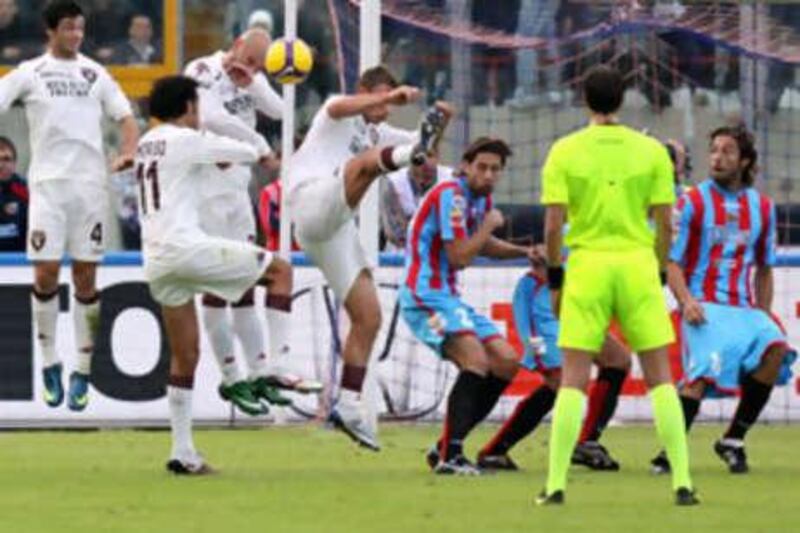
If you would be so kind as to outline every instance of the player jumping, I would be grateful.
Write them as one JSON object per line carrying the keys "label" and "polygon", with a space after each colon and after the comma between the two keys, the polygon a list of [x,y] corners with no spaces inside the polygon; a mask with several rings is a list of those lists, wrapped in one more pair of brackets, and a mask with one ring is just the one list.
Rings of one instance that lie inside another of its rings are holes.
{"label": "player jumping", "polygon": [[[672,166],[665,147],[656,140],[619,124],[616,116],[624,96],[624,82],[619,72],[606,66],[593,67],[584,80],[584,94],[591,118],[589,126],[558,140],[551,149],[543,169],[542,201],[547,207],[545,226],[549,286],[552,293],[554,313],[561,319],[558,344],[564,352],[561,385],[555,403],[549,450],[549,469],[546,487],[537,499],[538,504],[563,504],[569,465],[581,425],[585,391],[593,361],[602,348],[612,317],[616,317],[632,349],[638,352],[646,383],[649,387],[657,432],[673,464],[673,487],[678,505],[694,505],[698,502],[692,489],[683,416],[677,393],[673,383],[666,349],[675,338],[659,279],[659,270],[665,268],[671,236],[670,215],[675,196]],[[562,265],[563,228],[568,215],[570,224],[565,241],[570,250],[569,268],[566,274]],[[655,223],[655,235],[648,222],[651,212]]]}
{"label": "player jumping", "polygon": [[[249,414],[262,414],[268,409],[267,402],[283,406],[291,402],[274,388],[276,387],[304,392],[318,392],[322,387],[320,383],[302,379],[287,372],[289,345],[291,296],[284,298],[274,294],[267,294],[266,310],[269,344],[269,358],[265,357],[263,331],[254,304],[254,291],[250,290],[238,301],[232,303],[229,317],[228,303],[210,294],[203,296],[203,322],[223,377],[219,390],[221,396]],[[277,121],[282,117],[283,102],[260,71],[271,39],[264,30],[248,30],[238,38],[228,52],[219,51],[209,56],[199,58],[186,65],[185,74],[199,82],[201,126],[212,132],[257,146],[262,163],[273,154],[269,145],[256,130],[256,113],[260,112]],[[248,187],[251,180],[251,168],[246,165],[235,165],[218,172],[223,174],[216,187],[207,192],[201,221],[204,231],[210,235],[254,243],[256,230]],[[234,336],[240,340],[249,373],[247,382],[242,375],[234,351]]]}
{"label": "player jumping", "polygon": [[[729,428],[714,445],[715,452],[727,465],[731,473],[746,473],[749,469],[743,440],[764,408],[775,385],[783,385],[789,381],[796,353],[788,346],[785,333],[771,311],[774,288],[772,269],[776,260],[776,216],[773,201],[754,188],[757,153],[752,135],[741,127],[721,127],[712,132],[710,148],[710,178],[685,193],[679,200],[676,217],[678,233],[670,254],[669,284],[679,304],[682,316],[683,359],[686,376],[680,392],[687,431],[698,413],[702,399],[708,396],[726,396],[741,392],[741,397]],[[669,472],[671,464],[663,452],[651,462],[655,473]]]}
{"label": "player jumping", "polygon": [[194,301],[195,294],[210,293],[226,301],[237,301],[257,283],[266,286],[269,293],[287,297],[291,294],[292,278],[291,265],[263,249],[241,241],[211,236],[203,231],[201,221],[205,190],[213,189],[225,178],[217,170],[217,166],[255,163],[260,155],[254,146],[199,130],[197,82],[189,77],[174,76],[161,79],[155,84],[150,97],[151,115],[162,122],[143,136],[137,149],[136,172],[139,183],[139,205],[142,227],[144,273],[154,299],[161,304],[162,314],[172,353],[167,387],[172,431],[172,449],[167,468],[177,474],[206,474],[212,471],[195,449],[192,438],[191,417],[194,374],[199,356],[199,333]]}
{"label": "player jumping", "polygon": [[505,223],[501,212],[492,208],[491,194],[512,152],[503,140],[483,137],[473,142],[463,156],[465,176],[443,181],[426,194],[409,226],[404,281],[399,294],[402,315],[414,335],[438,354],[456,364],[460,371],[449,396],[443,434],[437,445],[427,456],[436,474],[476,475],[481,473],[463,454],[463,442],[472,429],[490,413],[503,391],[518,371],[517,356],[512,346],[501,335],[491,320],[477,312],[462,300],[456,287],[456,271],[466,268],[479,255],[500,259],[532,256],[532,248],[514,245],[493,236],[493,232]]}
{"label": "player jumping", "polygon": [[61,261],[65,253],[71,256],[74,293],[73,311],[77,361],[69,380],[68,407],[74,411],[83,411],[88,404],[92,354],[99,321],[99,294],[96,288],[97,263],[101,261],[105,239],[104,222],[108,213],[107,168],[101,121],[104,115],[117,122],[121,133],[119,155],[110,166],[114,172],[131,165],[139,133],[129,102],[118,85],[103,67],[79,52],[84,37],[85,19],[81,7],[73,0],[54,0],[44,8],[43,15],[48,37],[48,50],[41,56],[22,63],[0,80],[0,112],[6,112],[16,101],[24,105],[29,126],[32,157],[29,175],[31,182],[27,256],[34,263],[34,284],[32,294],[32,308],[36,332],[36,345],[43,360],[44,398],[49,407],[59,406],[64,398],[62,379],[63,365],[56,351],[56,334],[59,309],[58,286]]}
{"label": "player jumping", "polygon": [[438,113],[431,113],[423,120],[419,137],[413,132],[393,128],[386,124],[390,105],[404,105],[415,102],[420,96],[416,88],[399,85],[387,68],[378,66],[367,70],[360,76],[357,94],[330,97],[317,113],[301,147],[293,157],[287,194],[298,242],[323,273],[338,300],[342,302],[351,324],[344,346],[340,397],[330,416],[330,421],[359,444],[375,451],[380,449],[376,433],[367,421],[361,401],[361,393],[370,354],[381,323],[381,311],[369,264],[361,245],[353,216],[361,200],[377,177],[411,163],[412,155],[424,161],[425,154],[432,151],[449,117],[450,107],[440,103]]}

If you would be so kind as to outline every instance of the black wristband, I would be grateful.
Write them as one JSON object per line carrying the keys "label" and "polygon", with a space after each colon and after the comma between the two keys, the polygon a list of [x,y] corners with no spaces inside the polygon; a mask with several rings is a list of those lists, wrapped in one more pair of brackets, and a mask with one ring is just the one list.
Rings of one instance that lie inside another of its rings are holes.
{"label": "black wristband", "polygon": [[661,285],[664,286],[667,284],[667,274],[666,270],[660,270],[659,274],[660,278]]}
{"label": "black wristband", "polygon": [[547,277],[548,285],[549,289],[554,290],[559,290],[562,288],[564,280],[564,274],[565,272],[563,266],[559,265],[560,266],[548,266],[547,271]]}

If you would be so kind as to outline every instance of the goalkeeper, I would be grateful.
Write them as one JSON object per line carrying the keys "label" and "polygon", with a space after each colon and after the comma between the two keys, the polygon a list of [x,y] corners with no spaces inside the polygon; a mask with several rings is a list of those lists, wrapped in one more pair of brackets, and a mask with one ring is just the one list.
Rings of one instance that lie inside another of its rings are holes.
{"label": "goalkeeper", "polygon": [[[698,504],[691,483],[683,414],[670,370],[666,347],[675,339],[659,278],[664,269],[671,236],[671,207],[675,199],[672,165],[666,150],[658,141],[618,123],[616,115],[623,101],[624,85],[620,72],[603,65],[593,68],[584,79],[584,94],[590,117],[590,125],[555,142],[543,168],[542,203],[546,205],[545,232],[548,266],[548,282],[552,295],[554,312],[562,319],[558,345],[563,349],[562,383],[555,403],[549,450],[549,469],[546,487],[537,499],[537,504],[563,504],[570,459],[578,437],[584,406],[584,395],[593,362],[602,348],[611,319],[616,317],[632,349],[638,353],[651,398],[657,432],[672,465],[673,485],[678,506]],[[567,216],[571,222],[565,241],[571,252],[566,280],[562,263],[562,232]],[[656,225],[656,236],[647,224],[651,213]]]}

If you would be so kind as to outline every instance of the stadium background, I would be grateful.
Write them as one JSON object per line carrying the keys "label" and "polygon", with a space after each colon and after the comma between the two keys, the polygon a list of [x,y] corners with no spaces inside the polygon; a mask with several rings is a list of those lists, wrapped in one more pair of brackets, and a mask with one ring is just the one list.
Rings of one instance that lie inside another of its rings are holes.
{"label": "stadium background", "polygon": [[[538,203],[539,169],[551,141],[583,123],[578,87],[584,70],[601,59],[621,68],[629,84],[624,120],[659,137],[681,139],[691,148],[695,181],[705,176],[706,133],[721,123],[743,121],[756,132],[761,156],[759,184],[779,205],[779,235],[783,268],[779,270],[775,309],[785,322],[795,345],[800,344],[798,259],[794,247],[800,245],[800,177],[795,170],[800,154],[800,86],[797,73],[800,60],[800,5],[794,2],[665,2],[507,1],[502,9],[488,0],[391,0],[383,2],[381,58],[406,82],[423,87],[428,102],[441,97],[455,102],[460,113],[446,140],[442,161],[453,165],[470,137],[489,133],[507,138],[516,152],[495,198],[511,219],[504,231],[519,241],[541,240],[541,210]],[[166,355],[154,314],[148,311],[136,253],[116,253],[99,281],[106,290],[103,315],[109,342],[99,347],[113,364],[97,366],[92,379],[107,397],[93,404],[84,417],[54,417],[37,404],[36,363],[30,361],[30,337],[24,307],[5,308],[2,333],[13,348],[0,356],[0,400],[6,407],[0,420],[5,425],[100,423],[163,423],[166,412],[162,389],[144,378],[163,372]],[[85,0],[89,10],[86,52],[91,56],[124,37],[130,16],[140,11],[150,16],[163,53],[157,64],[110,66],[137,107],[143,127],[147,120],[146,92],[152,80],[196,57],[228,46],[255,8],[272,13],[275,37],[283,33],[283,2],[278,0],[216,2],[193,0]],[[399,274],[397,256],[383,255],[379,277],[386,322],[377,357],[385,364],[371,388],[376,410],[400,419],[437,416],[453,370],[428,354],[396,320],[393,296]],[[298,88],[296,118],[301,131],[325,96],[352,87],[359,67],[359,3],[353,0],[307,0],[300,2],[298,34],[316,48],[316,66],[309,80]],[[295,332],[298,369],[312,372],[330,384],[335,383],[338,332],[345,327],[319,277],[298,254],[298,299],[304,297]],[[466,297],[503,324],[514,280],[525,268],[519,264],[492,264],[470,273],[464,286]],[[135,223],[131,177],[121,173],[110,178],[116,209],[108,216],[119,225],[112,248],[135,247]],[[213,393],[216,371],[210,363],[201,370],[208,403],[201,417],[208,422],[244,423]],[[29,274],[20,255],[1,257],[3,295],[28,293]],[[799,381],[775,394],[765,416],[773,420],[800,419]],[[16,1],[19,18],[29,29],[19,35],[21,49],[34,54],[42,35],[35,18],[41,1]],[[0,131],[11,136],[20,147],[23,174],[27,161],[27,130],[21,109],[0,117]],[[330,386],[320,403],[298,399],[298,410],[276,415],[289,418],[320,415],[336,392]],[[626,420],[648,417],[648,410],[634,382],[620,412]],[[718,418],[731,411],[730,401],[705,405],[705,418]],[[418,110],[403,110],[393,122],[413,128]],[[281,131],[276,123],[259,125],[275,147]],[[70,346],[69,320],[61,320],[60,340]],[[253,185],[253,193],[277,175],[261,173]],[[515,399],[509,398],[495,411],[497,417],[508,411]],[[113,320],[111,308],[127,309],[133,307]],[[114,146],[113,128],[107,128],[110,146]],[[19,59],[2,59],[9,67]],[[533,4],[541,9],[531,18]]]}

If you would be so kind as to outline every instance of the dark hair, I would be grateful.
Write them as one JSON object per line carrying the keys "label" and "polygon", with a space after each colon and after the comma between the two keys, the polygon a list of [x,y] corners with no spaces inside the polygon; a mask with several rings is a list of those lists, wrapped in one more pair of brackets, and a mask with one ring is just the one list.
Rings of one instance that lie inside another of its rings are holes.
{"label": "dark hair", "polygon": [[16,146],[10,138],[4,136],[0,136],[0,149],[4,148],[12,152],[13,158],[15,162],[18,156]]}
{"label": "dark hair", "polygon": [[174,75],[161,78],[155,82],[150,94],[150,112],[152,116],[162,121],[167,121],[181,117],[188,111],[188,102],[197,102],[198,96],[197,92],[198,84],[194,79],[179,75]]}
{"label": "dark hair", "polygon": [[389,69],[383,65],[379,65],[368,69],[363,72],[359,78],[358,86],[369,91],[380,85],[387,85],[392,88],[398,87],[399,83]]}
{"label": "dark hair", "polygon": [[73,0],[51,0],[46,6],[43,11],[43,18],[46,28],[50,30],[55,30],[63,19],[73,18],[84,15],[83,10],[79,4]]}
{"label": "dark hair", "polygon": [[498,155],[501,159],[502,165],[505,166],[507,159],[514,154],[507,143],[501,139],[488,137],[480,137],[471,143],[462,156],[462,160],[471,163],[476,159],[479,154],[484,153],[492,153]]}
{"label": "dark hair", "polygon": [[709,137],[710,142],[713,142],[717,137],[726,136],[733,138],[736,142],[740,153],[740,159],[746,159],[750,162],[743,170],[742,181],[745,186],[749,187],[753,186],[758,168],[756,166],[758,155],[755,145],[755,140],[753,134],[743,125],[725,126],[719,127],[712,131]]}
{"label": "dark hair", "polygon": [[625,89],[623,78],[619,71],[612,67],[605,65],[597,65],[589,70],[584,80],[583,87],[586,102],[591,111],[602,114],[610,114],[616,112],[622,104]]}

